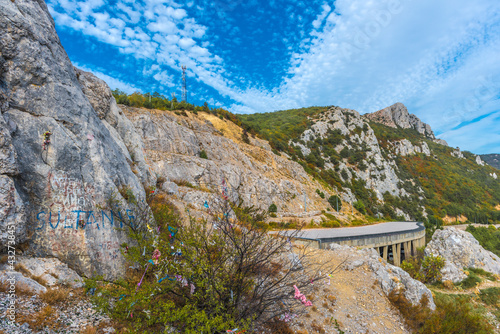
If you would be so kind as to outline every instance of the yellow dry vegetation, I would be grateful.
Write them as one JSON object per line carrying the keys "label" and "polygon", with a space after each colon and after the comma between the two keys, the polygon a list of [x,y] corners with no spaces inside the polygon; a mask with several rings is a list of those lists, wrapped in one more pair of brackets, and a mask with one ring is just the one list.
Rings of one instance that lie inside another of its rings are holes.
{"label": "yellow dry vegetation", "polygon": [[465,216],[453,217],[451,217],[447,215],[443,218],[444,223],[447,224],[452,224],[458,222],[463,223],[467,221],[469,219]]}
{"label": "yellow dry vegetation", "polygon": [[242,135],[242,129],[232,122],[225,119],[221,119],[215,115],[203,112],[199,112],[197,117],[210,121],[217,130],[223,133],[224,137],[230,139],[236,143],[243,144],[241,137]]}

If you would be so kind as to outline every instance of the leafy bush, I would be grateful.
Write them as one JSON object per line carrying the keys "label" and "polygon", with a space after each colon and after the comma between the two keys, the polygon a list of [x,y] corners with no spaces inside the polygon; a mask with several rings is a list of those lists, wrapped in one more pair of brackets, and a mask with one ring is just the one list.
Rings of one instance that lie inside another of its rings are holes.
{"label": "leafy bush", "polygon": [[500,256],[500,231],[493,226],[485,227],[474,227],[473,225],[469,225],[466,229],[467,232],[470,232],[483,248],[492,252],[498,256]]}
{"label": "leafy bush", "polygon": [[205,150],[201,150],[199,154],[199,157],[204,159],[208,159],[208,158],[207,154]]}
{"label": "leafy bush", "polygon": [[269,206],[268,211],[268,212],[272,213],[276,213],[277,212],[277,208],[276,204],[273,203]]}
{"label": "leafy bush", "polygon": [[340,211],[342,207],[342,203],[340,199],[337,195],[333,195],[329,197],[328,201],[331,206],[334,209],[332,210]]}
{"label": "leafy bush", "polygon": [[364,203],[361,201],[356,201],[355,203],[354,201],[354,206],[356,210],[357,210],[361,213],[364,214],[366,213],[366,209]]}
{"label": "leafy bush", "polygon": [[[134,212],[137,218],[133,221],[122,219],[131,241],[122,245],[122,252],[130,269],[125,277],[113,282],[105,282],[98,276],[87,281],[87,289],[97,288],[92,300],[113,318],[135,332],[163,332],[174,329],[186,333],[220,333],[232,328],[251,329],[273,322],[277,318],[288,313],[302,314],[305,306],[293,297],[293,284],[307,294],[313,290],[309,279],[319,280],[325,278],[317,274],[324,268],[309,261],[303,250],[294,251],[303,267],[300,277],[290,278],[295,265],[289,258],[290,246],[282,231],[270,236],[259,224],[264,214],[251,208],[243,208],[221,199],[218,205],[211,205],[212,215],[208,221],[197,222],[193,219],[183,223],[165,197],[151,196],[147,202],[151,204],[151,211],[144,206],[142,201],[136,201]],[[298,231],[287,231],[287,236],[293,238]],[[110,205],[119,206],[118,202],[112,200]]]}
{"label": "leafy bush", "polygon": [[467,289],[472,288],[476,286],[482,282],[482,279],[476,274],[472,272],[468,272],[468,277],[463,280],[460,282],[459,282],[455,284],[463,289]]}
{"label": "leafy bush", "polygon": [[416,255],[404,260],[401,264],[401,268],[407,272],[411,277],[420,281],[424,283],[431,283],[436,281],[440,281],[442,277],[440,270],[444,267],[445,261],[442,257],[438,256],[428,255],[430,256],[424,256],[424,248],[419,248]]}
{"label": "leafy bush", "polygon": [[422,326],[418,329],[418,333],[427,334],[439,334],[443,333],[452,334],[487,334],[492,333],[493,328],[481,312],[476,309],[469,296],[459,295],[447,295],[439,293],[435,293],[436,310],[425,320]]}
{"label": "leafy bush", "polygon": [[316,189],[316,193],[323,199],[325,198],[325,194],[318,189]]}

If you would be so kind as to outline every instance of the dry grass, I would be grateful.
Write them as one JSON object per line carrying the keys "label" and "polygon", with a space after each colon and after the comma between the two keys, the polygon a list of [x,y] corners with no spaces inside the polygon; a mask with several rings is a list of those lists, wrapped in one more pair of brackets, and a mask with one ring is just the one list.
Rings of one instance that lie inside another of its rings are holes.
{"label": "dry grass", "polygon": [[80,331],[80,334],[96,334],[98,333],[98,329],[95,327],[91,325],[89,325],[85,327],[85,328]]}
{"label": "dry grass", "polygon": [[33,315],[31,313],[29,316],[23,315],[19,315],[16,320],[19,323],[28,323],[28,324],[32,330],[40,330],[46,327],[51,329],[55,329],[59,327],[57,323],[57,316],[56,312],[52,306],[48,305],[42,309],[38,312]]}
{"label": "dry grass", "polygon": [[443,286],[448,289],[454,289],[455,287],[454,283],[450,280],[447,280],[443,282]]}
{"label": "dry grass", "polygon": [[32,276],[30,271],[22,264],[16,263],[14,267],[15,271],[19,272],[28,277],[30,277]]}
{"label": "dry grass", "polygon": [[57,289],[49,289],[44,293],[40,295],[40,298],[45,302],[50,305],[54,305],[60,302],[67,300],[70,291],[68,289],[64,288],[59,288]]}
{"label": "dry grass", "polygon": [[400,311],[408,326],[413,329],[417,330],[421,328],[424,324],[427,318],[429,318],[432,312],[428,307],[429,301],[427,295],[423,295],[419,305],[415,306],[405,297],[403,291],[392,290],[389,295],[388,298],[393,305]]}
{"label": "dry grass", "polygon": [[4,255],[0,257],[0,264],[4,264],[7,263],[8,259],[8,255]]}
{"label": "dry grass", "polygon": [[39,276],[31,276],[30,278],[34,280],[43,286],[46,286],[47,285],[47,281],[41,277],[41,275]]}
{"label": "dry grass", "polygon": [[316,333],[325,334],[326,332],[323,327],[319,324],[315,322],[314,321],[311,325],[311,327]]}
{"label": "dry grass", "polygon": [[289,327],[288,323],[275,319],[275,320],[267,324],[266,323],[266,328],[270,330],[272,334],[294,334],[293,330]]}

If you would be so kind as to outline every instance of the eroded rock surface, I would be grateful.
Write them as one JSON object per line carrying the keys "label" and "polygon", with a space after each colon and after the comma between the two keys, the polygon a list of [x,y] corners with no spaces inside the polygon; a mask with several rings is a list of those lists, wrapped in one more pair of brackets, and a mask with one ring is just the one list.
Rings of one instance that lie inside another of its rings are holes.
{"label": "eroded rock surface", "polygon": [[425,248],[425,255],[442,256],[445,260],[445,265],[441,272],[443,281],[449,280],[453,282],[459,282],[468,276],[464,273],[464,269],[471,268],[478,268],[483,269],[494,274],[500,274],[500,258],[496,255],[480,246],[479,242],[468,232],[453,228],[449,228],[441,230],[436,230],[431,241]]}
{"label": "eroded rock surface", "polygon": [[[42,1],[17,0],[0,2],[0,45],[1,61],[0,82],[2,114],[0,148],[0,198],[9,203],[0,214],[0,228],[4,239],[5,224],[12,220],[16,223],[17,243],[31,237],[29,252],[34,255],[56,257],[67,263],[71,263],[79,273],[90,275],[93,271],[104,274],[109,278],[116,277],[123,268],[123,260],[117,247],[125,237],[115,230],[103,214],[112,215],[109,211],[103,212],[96,207],[103,204],[110,194],[117,193],[120,186],[128,185],[139,196],[144,195],[140,172],[137,177],[130,166],[132,162],[126,146],[113,131],[113,125],[108,126],[100,118],[106,111],[105,99],[94,99],[101,105],[96,111],[85,94],[70,61],[59,40],[46,4]],[[50,142],[43,148],[45,131],[50,131]],[[84,85],[86,91],[93,90]]]}
{"label": "eroded rock surface", "polygon": [[435,139],[435,136],[429,124],[424,123],[417,117],[413,114],[409,114],[408,110],[403,104],[398,102],[390,106],[373,113],[369,114],[365,114],[364,117],[376,122],[383,124],[387,126],[395,128],[399,127],[405,129],[413,129],[431,139]]}
{"label": "eroded rock surface", "polygon": [[403,291],[406,298],[414,305],[419,305],[421,300],[424,295],[428,298],[428,306],[433,310],[436,308],[431,291],[421,282],[412,278],[407,272],[400,268],[390,264],[381,258],[374,249],[370,248],[358,250],[355,248],[343,245],[332,244],[331,249],[338,253],[338,256],[344,256],[347,260],[345,267],[348,271],[364,265],[368,266],[379,283],[386,297],[393,291]]}

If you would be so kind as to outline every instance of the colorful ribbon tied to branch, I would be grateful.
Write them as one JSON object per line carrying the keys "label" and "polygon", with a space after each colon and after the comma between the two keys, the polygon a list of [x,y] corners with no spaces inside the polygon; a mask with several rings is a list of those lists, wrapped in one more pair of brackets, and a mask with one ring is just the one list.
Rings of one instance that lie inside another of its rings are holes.
{"label": "colorful ribbon tied to branch", "polygon": [[136,290],[137,292],[139,288],[142,283],[144,277],[148,269],[150,264],[151,264],[155,265],[154,264],[153,260],[150,259],[147,264],[146,270],[145,271],[142,277],[141,278],[140,282],[139,282],[137,287]]}
{"label": "colorful ribbon tied to branch", "polygon": [[307,300],[306,296],[300,292],[300,291],[296,285],[293,285],[293,286],[295,290],[295,294],[294,298],[299,300],[306,306],[312,306],[312,302]]}
{"label": "colorful ribbon tied to branch", "polygon": [[173,238],[174,238],[178,230],[177,228],[174,228],[170,226],[168,226],[168,229],[170,233],[170,237]]}
{"label": "colorful ribbon tied to branch", "polygon": [[50,136],[53,134],[49,131],[46,131],[43,135],[43,142],[42,149],[45,150],[47,149],[49,144],[50,144]]}
{"label": "colorful ribbon tied to branch", "polygon": [[206,200],[204,203],[204,207],[208,209],[209,207],[208,203]]}
{"label": "colorful ribbon tied to branch", "polygon": [[227,201],[228,199],[227,192],[228,194],[226,183],[224,178],[222,181],[222,195],[223,199]]}
{"label": "colorful ribbon tied to branch", "polygon": [[161,253],[158,249],[154,249],[156,250],[154,251],[152,256],[154,264],[157,265],[158,263],[158,261],[161,255]]}
{"label": "colorful ribbon tied to branch", "polygon": [[240,331],[239,332],[237,327],[236,329],[230,330],[226,330],[226,333],[231,333],[240,334],[246,332],[246,330]]}

